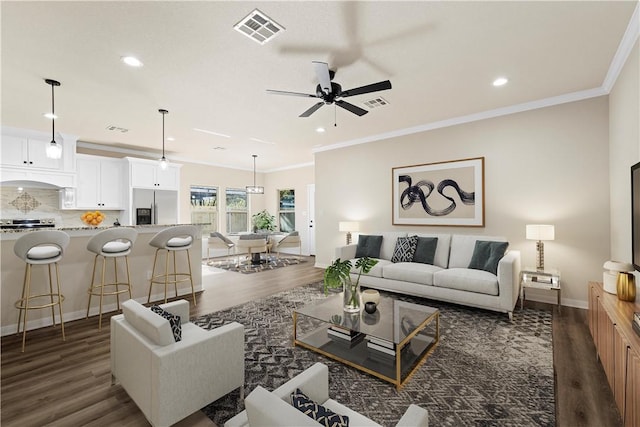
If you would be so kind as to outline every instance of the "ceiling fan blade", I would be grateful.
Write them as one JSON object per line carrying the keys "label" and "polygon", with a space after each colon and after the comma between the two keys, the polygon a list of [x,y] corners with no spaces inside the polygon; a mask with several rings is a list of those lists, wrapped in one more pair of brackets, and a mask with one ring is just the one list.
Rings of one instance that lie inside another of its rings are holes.
{"label": "ceiling fan blade", "polygon": [[324,105],[324,102],[320,102],[318,103],[317,103],[307,110],[300,115],[299,117],[308,117],[317,110]]}
{"label": "ceiling fan blade", "polygon": [[347,97],[356,95],[369,93],[384,90],[390,89],[392,88],[390,80],[384,81],[368,85],[343,91],[341,92],[340,97]]}
{"label": "ceiling fan blade", "polygon": [[272,90],[266,89],[267,93],[271,94],[282,95],[294,96],[305,97],[310,97],[317,98],[317,95],[308,94],[295,92]]}
{"label": "ceiling fan blade", "polygon": [[331,80],[328,65],[327,63],[316,61],[312,61],[317,78],[321,88],[326,94],[330,94],[332,91]]}
{"label": "ceiling fan blade", "polygon": [[362,116],[368,113],[368,111],[361,108],[357,106],[342,100],[336,100],[335,104],[359,116]]}

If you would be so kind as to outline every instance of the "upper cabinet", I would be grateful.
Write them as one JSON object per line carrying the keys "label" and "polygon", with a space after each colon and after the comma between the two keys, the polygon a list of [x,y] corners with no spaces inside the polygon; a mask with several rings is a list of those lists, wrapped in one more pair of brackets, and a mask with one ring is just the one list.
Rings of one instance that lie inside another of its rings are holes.
{"label": "upper cabinet", "polygon": [[181,165],[171,164],[165,169],[161,169],[157,161],[131,158],[127,158],[130,170],[130,186],[133,188],[140,188],[164,190],[179,190],[180,178],[180,169]]}
{"label": "upper cabinet", "polygon": [[124,209],[126,202],[125,197],[125,171],[126,163],[121,159],[117,159],[78,154],[76,162],[78,179],[76,199],[76,207],[85,209],[102,209],[119,210]]}
{"label": "upper cabinet", "polygon": [[46,140],[6,135],[3,135],[1,148],[2,160],[2,164],[9,166],[28,167],[49,169],[60,170],[62,165],[62,159],[51,159],[46,156],[46,149],[50,142]]}
{"label": "upper cabinet", "polygon": [[2,126],[1,130],[0,161],[2,167],[0,181],[15,181],[24,180],[44,182],[61,187],[75,187],[75,175],[76,137],[68,134],[62,134],[63,141],[59,142],[62,146],[62,156],[59,160],[46,157],[46,151],[51,139],[51,135],[44,132]]}

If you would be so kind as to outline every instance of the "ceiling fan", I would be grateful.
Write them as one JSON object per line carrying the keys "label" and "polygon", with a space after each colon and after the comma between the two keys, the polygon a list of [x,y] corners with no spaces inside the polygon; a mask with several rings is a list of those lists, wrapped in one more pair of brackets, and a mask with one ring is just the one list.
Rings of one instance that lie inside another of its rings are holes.
{"label": "ceiling fan", "polygon": [[324,105],[334,104],[351,112],[359,116],[366,115],[368,111],[341,99],[347,97],[384,90],[391,89],[391,84],[389,80],[379,82],[343,91],[341,85],[332,81],[336,71],[329,70],[328,64],[323,62],[313,61],[314,69],[319,83],[316,88],[316,94],[311,94],[274,90],[266,90],[271,94],[316,98],[323,99],[301,114],[299,117],[308,117],[317,110]]}

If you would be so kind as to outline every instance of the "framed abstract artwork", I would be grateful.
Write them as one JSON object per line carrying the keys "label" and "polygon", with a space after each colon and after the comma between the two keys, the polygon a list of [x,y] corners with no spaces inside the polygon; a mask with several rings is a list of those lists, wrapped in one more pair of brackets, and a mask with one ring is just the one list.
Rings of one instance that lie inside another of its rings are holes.
{"label": "framed abstract artwork", "polygon": [[420,225],[484,227],[484,157],[392,168],[392,211],[393,225]]}

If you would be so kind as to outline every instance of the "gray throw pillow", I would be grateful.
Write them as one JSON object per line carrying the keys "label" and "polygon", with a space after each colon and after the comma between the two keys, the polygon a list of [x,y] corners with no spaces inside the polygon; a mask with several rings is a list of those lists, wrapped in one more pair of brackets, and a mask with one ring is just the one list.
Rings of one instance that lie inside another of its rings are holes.
{"label": "gray throw pillow", "polygon": [[438,237],[418,237],[417,245],[412,262],[428,264],[433,265],[438,241]]}
{"label": "gray throw pillow", "polygon": [[482,270],[496,274],[499,261],[504,255],[508,246],[508,242],[482,241],[476,241],[474,251],[468,268]]}
{"label": "gray throw pillow", "polygon": [[356,258],[368,257],[371,258],[379,258],[380,254],[380,249],[382,242],[382,236],[368,235],[360,235],[358,241],[356,252]]}
{"label": "gray throw pillow", "polygon": [[397,238],[396,244],[391,260],[393,263],[404,262],[411,262],[413,259],[417,244],[418,240],[418,236],[411,236],[407,237],[401,237]]}

